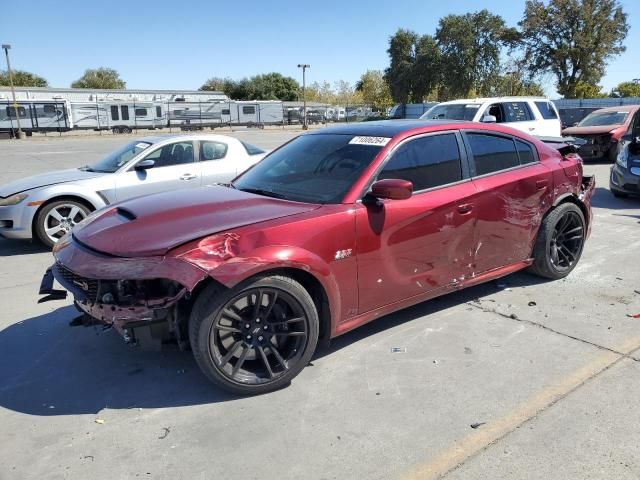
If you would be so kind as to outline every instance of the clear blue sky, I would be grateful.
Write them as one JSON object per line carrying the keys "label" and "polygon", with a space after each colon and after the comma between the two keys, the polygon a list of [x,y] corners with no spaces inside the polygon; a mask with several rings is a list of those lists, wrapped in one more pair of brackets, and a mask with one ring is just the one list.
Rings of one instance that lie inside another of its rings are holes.
{"label": "clear blue sky", "polygon": [[[401,0],[394,2],[371,0],[366,2],[285,0],[278,2],[253,1],[216,2],[200,0],[166,1],[162,0],[102,1],[98,2],[71,0],[54,1],[6,0],[0,10],[0,42],[12,44],[11,56],[14,68],[28,70],[44,76],[54,87],[67,87],[88,68],[106,66],[117,69],[129,88],[196,89],[210,76],[239,78],[274,71],[302,80],[297,63],[309,63],[308,82],[346,80],[353,84],[366,69],[383,69],[389,64],[386,50],[389,36],[400,27],[411,29],[419,33],[434,33],[440,17],[452,13],[460,14],[485,8],[501,16],[512,26],[523,16],[524,0],[434,2],[421,0]],[[624,0],[622,4],[629,17],[631,28],[626,40],[627,51],[611,62],[601,83],[607,91],[621,81],[640,77],[640,1]],[[551,78],[545,87],[549,95],[556,96]],[[0,68],[5,69],[4,61],[0,61]]]}

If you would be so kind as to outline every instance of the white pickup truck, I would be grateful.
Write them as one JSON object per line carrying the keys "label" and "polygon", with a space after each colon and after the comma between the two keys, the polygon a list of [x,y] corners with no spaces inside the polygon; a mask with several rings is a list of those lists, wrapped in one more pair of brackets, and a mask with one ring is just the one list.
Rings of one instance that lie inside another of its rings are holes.
{"label": "white pickup truck", "polygon": [[462,99],[440,103],[434,106],[422,115],[420,119],[443,119],[475,121],[479,122],[504,124],[532,135],[548,137],[561,137],[561,124],[558,113],[553,103],[543,97],[496,97],[490,98]]}

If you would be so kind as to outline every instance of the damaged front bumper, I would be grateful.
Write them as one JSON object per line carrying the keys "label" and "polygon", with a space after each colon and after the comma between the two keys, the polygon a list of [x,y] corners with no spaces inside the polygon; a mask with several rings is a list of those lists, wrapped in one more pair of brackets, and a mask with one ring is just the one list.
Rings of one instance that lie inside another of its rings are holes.
{"label": "damaged front bumper", "polygon": [[177,320],[177,306],[179,301],[187,296],[199,282],[205,278],[206,273],[196,266],[170,256],[158,257],[129,258],[108,256],[90,250],[76,242],[68,240],[54,249],[55,263],[46,272],[42,280],[39,293],[45,296],[38,302],[66,298],[66,291],[53,289],[54,279],[73,295],[76,307],[89,317],[105,325],[115,327],[125,338],[129,337],[132,329],[151,324]]}

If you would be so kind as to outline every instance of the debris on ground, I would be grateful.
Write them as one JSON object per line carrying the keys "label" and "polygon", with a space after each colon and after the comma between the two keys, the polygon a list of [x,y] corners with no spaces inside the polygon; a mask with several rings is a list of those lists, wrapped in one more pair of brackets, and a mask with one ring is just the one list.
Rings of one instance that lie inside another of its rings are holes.
{"label": "debris on ground", "polygon": [[160,437],[159,435],[158,439],[164,439],[168,436],[170,432],[170,428],[168,427],[163,427],[164,432]]}
{"label": "debris on ground", "polygon": [[634,293],[639,294],[640,294],[640,290],[634,290]]}
{"label": "debris on ground", "polygon": [[473,353],[471,348],[467,347],[464,347],[464,353],[467,354],[471,354]]}
{"label": "debris on ground", "polygon": [[95,423],[97,424],[101,424],[101,425],[105,423],[105,420],[103,419],[97,418],[99,419],[95,419]]}
{"label": "debris on ground", "polygon": [[405,353],[407,352],[407,348],[405,347],[392,347],[391,349],[391,353]]}
{"label": "debris on ground", "polygon": [[509,315],[509,318],[516,320],[518,319],[518,316],[514,313],[513,313]]}
{"label": "debris on ground", "polygon": [[436,365],[439,363],[437,360],[433,360],[433,362],[432,363]]}
{"label": "debris on ground", "polygon": [[485,422],[480,422],[478,423],[474,423],[469,426],[473,429],[476,429],[481,426],[487,423]]}
{"label": "debris on ground", "polygon": [[534,301],[529,301],[528,304],[528,306],[535,306],[538,304]]}

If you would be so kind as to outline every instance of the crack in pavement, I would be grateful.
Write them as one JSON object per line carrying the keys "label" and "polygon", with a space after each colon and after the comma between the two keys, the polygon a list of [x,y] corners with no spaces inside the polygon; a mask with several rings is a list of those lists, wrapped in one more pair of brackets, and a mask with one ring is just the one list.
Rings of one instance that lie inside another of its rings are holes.
{"label": "crack in pavement", "polygon": [[607,351],[636,362],[640,362],[640,358],[633,356],[634,351],[626,353],[590,341],[555,329],[535,321],[522,318],[514,314],[506,314],[494,308],[489,308],[482,305],[480,300],[475,300],[470,302],[466,302],[467,305],[478,309],[486,313],[492,313],[511,320],[537,327],[542,329],[567,338],[592,346],[601,350]]}

